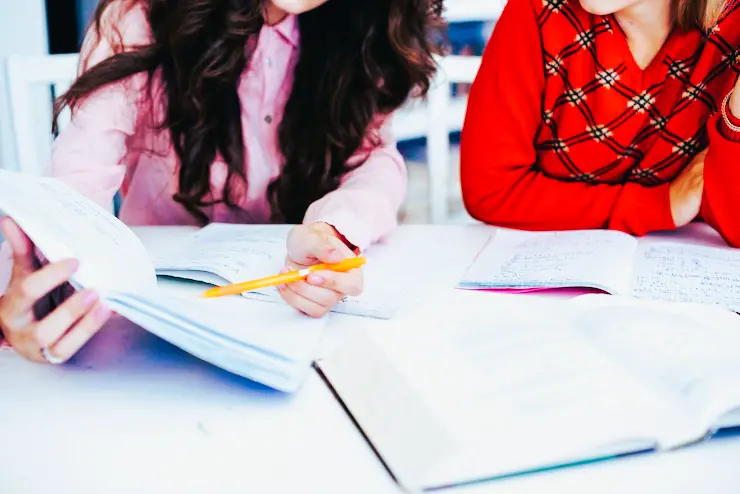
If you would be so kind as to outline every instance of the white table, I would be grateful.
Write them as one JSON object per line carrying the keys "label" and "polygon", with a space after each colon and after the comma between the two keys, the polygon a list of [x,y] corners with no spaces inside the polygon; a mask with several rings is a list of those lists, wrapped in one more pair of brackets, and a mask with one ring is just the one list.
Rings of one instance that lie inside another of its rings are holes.
{"label": "white table", "polygon": [[[319,376],[313,374],[300,392],[288,397],[234,377],[194,359],[143,331],[117,318],[69,366],[57,369],[25,362],[9,351],[0,352],[0,494],[200,493],[246,493],[397,494],[399,490]],[[671,453],[640,456],[455,489],[454,493],[600,492],[701,493],[740,492],[740,439],[726,438]],[[493,230],[479,226],[457,227],[418,227],[403,227],[384,248],[389,256],[414,250],[438,261],[432,269],[420,270],[421,261],[410,267],[428,297],[445,295]],[[326,354],[362,327],[382,330],[387,322],[332,314],[322,353]],[[164,249],[187,231],[180,229],[143,229],[138,231],[150,250]],[[411,318],[419,306],[413,303],[398,317]],[[492,303],[503,303],[496,294],[490,294]]]}

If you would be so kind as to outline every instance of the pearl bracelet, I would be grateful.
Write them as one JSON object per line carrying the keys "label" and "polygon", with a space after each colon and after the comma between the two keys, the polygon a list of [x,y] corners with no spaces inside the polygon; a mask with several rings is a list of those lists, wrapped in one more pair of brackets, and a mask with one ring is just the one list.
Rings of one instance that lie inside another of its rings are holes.
{"label": "pearl bracelet", "polygon": [[734,125],[731,121],[729,117],[729,112],[728,107],[730,99],[733,93],[732,89],[724,99],[721,110],[722,116],[725,124],[731,131],[736,133],[740,133],[740,126]]}

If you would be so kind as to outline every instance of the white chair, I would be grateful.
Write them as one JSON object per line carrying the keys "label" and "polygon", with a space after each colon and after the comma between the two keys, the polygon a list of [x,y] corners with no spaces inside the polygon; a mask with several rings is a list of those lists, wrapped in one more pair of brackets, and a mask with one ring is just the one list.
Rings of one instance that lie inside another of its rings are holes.
{"label": "white chair", "polygon": [[[69,55],[27,56],[23,55],[11,56],[7,61],[8,84],[18,167],[21,172],[35,174],[42,173],[48,162],[53,137],[51,131],[51,122],[53,98],[64,93],[76,77],[79,58],[77,54]],[[70,115],[68,109],[60,116],[59,124],[61,130],[69,121]],[[45,103],[41,108],[33,102],[38,102],[40,97]]]}
{"label": "white chair", "polygon": [[[19,55],[10,57],[7,62],[7,68],[9,83],[10,105],[14,131],[18,171],[36,175],[43,173],[50,159],[53,139],[52,130],[53,99],[63,94],[77,77],[79,54],[64,55],[31,56]],[[67,107],[60,115],[57,130],[61,131],[70,122],[71,112]],[[121,197],[117,194],[111,207],[113,212],[117,214]],[[43,101],[41,108],[34,104],[35,101]]]}
{"label": "white chair", "polygon": [[428,96],[429,125],[427,136],[427,146],[429,185],[430,216],[433,223],[444,223],[448,218],[448,198],[451,156],[449,135],[452,130],[462,130],[467,104],[467,98],[451,98],[451,85],[457,83],[469,84],[473,83],[481,63],[481,56],[448,56],[441,60],[439,73],[434,86]]}
{"label": "white chair", "polygon": [[[451,85],[457,83],[472,83],[480,66],[481,56],[447,56],[439,59],[439,73],[428,96],[426,105],[416,100],[399,110],[394,117],[393,128],[395,136],[398,141],[426,138],[427,144],[429,190],[428,195],[430,219],[432,223],[443,223],[449,220],[448,195],[450,152],[449,132],[462,130],[468,98],[460,97],[451,98]],[[447,3],[445,16],[448,23],[478,21],[494,21],[499,18],[508,0],[451,0]]]}
{"label": "white chair", "polygon": [[439,71],[427,96],[426,105],[416,100],[394,114],[393,126],[395,137],[399,141],[426,136],[428,176],[429,185],[428,194],[431,223],[444,223],[448,218],[448,187],[450,175],[449,170],[451,156],[449,135],[451,131],[458,131],[462,129],[467,105],[467,98],[461,97],[451,98],[451,84],[473,82],[481,63],[481,56],[449,56],[438,59]]}

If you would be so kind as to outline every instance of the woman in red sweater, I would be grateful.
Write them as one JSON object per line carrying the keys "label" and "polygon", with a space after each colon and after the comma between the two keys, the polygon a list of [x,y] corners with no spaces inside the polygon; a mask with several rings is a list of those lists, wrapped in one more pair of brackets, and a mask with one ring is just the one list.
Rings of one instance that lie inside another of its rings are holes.
{"label": "woman in red sweater", "polygon": [[[711,5],[712,0],[573,0],[509,0],[484,55],[482,66],[470,94],[461,147],[461,177],[465,207],[477,220],[505,227],[534,230],[612,228],[639,235],[652,231],[671,230],[700,218],[717,228],[731,244],[740,246],[740,120],[740,82],[732,95],[740,65],[740,0],[724,5]],[[713,26],[705,31],[697,26]]]}

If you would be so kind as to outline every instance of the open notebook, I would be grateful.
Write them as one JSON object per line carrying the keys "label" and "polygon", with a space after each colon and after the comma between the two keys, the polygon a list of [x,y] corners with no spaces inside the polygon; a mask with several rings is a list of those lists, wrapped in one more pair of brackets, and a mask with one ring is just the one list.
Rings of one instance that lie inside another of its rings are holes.
{"label": "open notebook", "polygon": [[740,426],[740,317],[719,307],[636,300],[625,296],[586,295],[566,301],[499,294],[504,303],[492,304],[489,294],[457,293],[445,302],[429,308],[425,320],[406,325],[397,319],[386,331],[365,331],[316,365],[399,483],[412,492],[615,457],[631,453],[677,448],[701,440],[722,428]]}
{"label": "open notebook", "polygon": [[617,295],[629,295],[643,299],[714,304],[740,312],[740,250],[730,248],[680,243],[646,237],[638,239],[619,231],[596,230],[553,232],[530,232],[499,229],[480,253],[458,286],[467,289],[514,289],[584,287],[593,288]]}
{"label": "open notebook", "polygon": [[0,214],[11,216],[29,236],[46,259],[52,262],[73,257],[80,261],[80,267],[72,282],[76,288],[91,288],[97,290],[112,309],[154,334],[192,354],[223,369],[283,391],[296,391],[309,371],[324,329],[325,321],[306,317],[284,304],[271,304],[239,297],[231,297],[206,300],[199,297],[205,286],[185,283],[158,284],[155,269],[143,245],[130,229],[104,209],[56,180],[0,171]]}
{"label": "open notebook", "polygon": [[[154,259],[158,275],[195,280],[219,286],[257,279],[276,274],[285,266],[285,240],[290,226],[262,226],[226,224],[212,224],[195,233],[178,248]],[[369,266],[364,270],[364,293],[358,297],[347,298],[335,306],[334,312],[385,319],[393,317],[398,310],[402,299],[403,285],[393,282],[393,277],[387,276],[387,272],[376,268],[373,264],[373,252],[368,255]],[[248,298],[276,302],[282,302],[277,290],[272,287],[242,294]]]}

